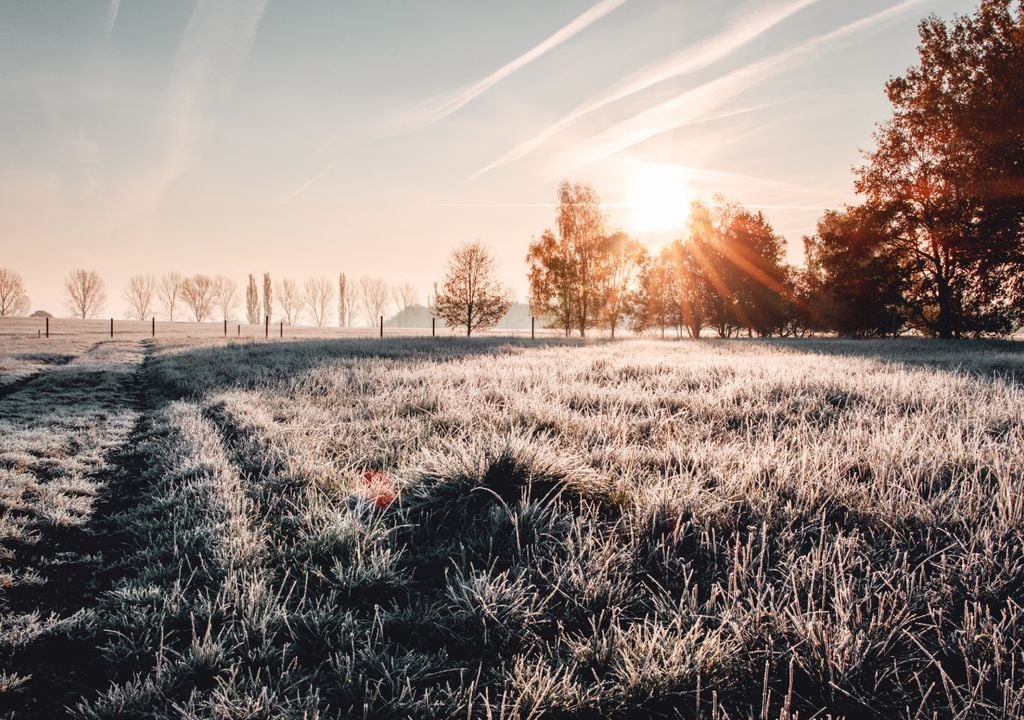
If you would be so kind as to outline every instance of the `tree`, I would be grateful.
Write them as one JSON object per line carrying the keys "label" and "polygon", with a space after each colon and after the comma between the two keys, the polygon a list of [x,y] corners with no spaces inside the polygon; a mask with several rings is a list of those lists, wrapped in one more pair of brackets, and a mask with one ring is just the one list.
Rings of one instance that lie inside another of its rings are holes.
{"label": "tree", "polygon": [[556,326],[562,327],[567,337],[575,327],[582,338],[601,318],[601,296],[603,256],[601,242],[604,237],[604,217],[597,194],[590,185],[563,181],[558,191],[559,203],[556,218],[558,237],[546,229],[541,238],[531,243],[528,252],[531,309],[535,314],[551,318]]}
{"label": "tree", "polygon": [[918,64],[885,85],[894,113],[875,133],[876,148],[866,155],[866,163],[856,170],[856,187],[869,206],[889,219],[884,241],[900,256],[900,266],[911,286],[907,299],[921,330],[946,338],[970,334],[1008,332],[1024,313],[1021,277],[1024,267],[1024,17],[1019,3],[1012,0],[983,0],[975,14],[957,17],[949,26],[933,15],[919,25]]}
{"label": "tree", "polygon": [[897,333],[902,323],[906,272],[900,267],[900,258],[883,238],[888,231],[886,219],[868,206],[848,207],[844,212],[828,211],[818,223],[816,235],[804,238],[807,262],[806,283],[807,304],[811,312],[808,324],[818,328],[834,330],[840,334],[854,337],[877,336]]}
{"label": "tree", "polygon": [[306,305],[316,325],[320,327],[324,324],[334,297],[333,285],[325,278],[308,278],[304,284],[304,294]]}
{"label": "tree", "polygon": [[663,247],[656,256],[646,258],[639,270],[638,287],[632,296],[631,326],[634,332],[641,333],[657,328],[664,338],[666,328],[673,324],[673,314],[675,294],[672,281],[671,250]]}
{"label": "tree", "polygon": [[0,268],[0,317],[8,317],[24,315],[28,310],[30,302],[20,274],[6,268]]}
{"label": "tree", "polygon": [[369,324],[373,325],[377,319],[385,314],[388,304],[388,285],[380,278],[376,277],[362,276],[359,281],[359,293],[362,306],[367,315]]}
{"label": "tree", "polygon": [[631,292],[639,270],[646,258],[646,251],[640,243],[623,232],[620,231],[601,239],[599,251],[603,264],[600,275],[601,286],[599,294],[602,300],[602,319],[610,329],[611,337],[615,337],[616,328],[619,324],[626,309]]}
{"label": "tree", "polygon": [[238,303],[238,294],[237,283],[232,279],[223,275],[218,275],[214,281],[214,297],[216,306],[220,311],[222,320],[226,320],[233,319],[233,315]]}
{"label": "tree", "polygon": [[216,292],[215,281],[206,275],[197,274],[184,280],[181,287],[181,298],[190,309],[196,322],[204,322],[208,321],[214,309],[216,298]]}
{"label": "tree", "polygon": [[785,240],[776,233],[763,213],[741,209],[735,213],[723,248],[735,283],[733,287],[738,324],[762,337],[779,332],[786,321],[788,289],[786,284],[787,268],[784,262]]}
{"label": "tree", "polygon": [[691,236],[685,241],[677,239],[669,247],[669,261],[673,279],[672,288],[675,294],[675,303],[680,324],[692,338],[699,338],[707,320],[709,303],[713,293],[708,271],[703,267],[696,240]]}
{"label": "tree", "polygon": [[156,279],[151,275],[135,275],[130,278],[127,286],[124,291],[123,296],[129,307],[131,318],[141,321],[150,317],[156,290]]}
{"label": "tree", "polygon": [[95,271],[80,269],[75,269],[65,279],[65,287],[68,305],[74,316],[84,319],[95,317],[103,307],[106,301],[105,286],[103,281]]}
{"label": "tree", "polygon": [[402,311],[418,302],[418,294],[414,286],[407,282],[392,288],[392,296],[398,311]]}
{"label": "tree", "polygon": [[776,234],[762,212],[753,213],[722,197],[716,197],[712,205],[697,201],[691,207],[690,236],[680,256],[680,276],[681,308],[693,315],[686,323],[692,333],[702,324],[695,313],[701,313],[721,337],[731,337],[742,329],[764,336],[781,330],[786,321],[789,293],[786,282],[788,270],[784,263],[784,240]]}
{"label": "tree", "polygon": [[295,280],[286,278],[278,284],[277,290],[278,302],[284,316],[283,319],[285,324],[292,325],[297,323],[301,315],[303,301],[303,297]]}
{"label": "tree", "polygon": [[462,245],[451,254],[441,292],[435,302],[435,311],[448,325],[465,327],[467,338],[476,330],[485,329],[494,325],[506,314],[511,306],[508,292],[495,277],[495,262],[482,242],[478,241]]}
{"label": "tree", "polygon": [[270,273],[264,273],[263,278],[263,309],[265,318],[268,322],[272,317],[272,311],[273,307],[272,302],[272,297],[273,293],[272,289]]}
{"label": "tree", "polygon": [[248,282],[246,292],[246,310],[247,320],[249,324],[258,324],[260,321],[260,308],[259,293],[256,281],[254,275],[250,273],[248,277]]}
{"label": "tree", "polygon": [[346,294],[348,287],[347,279],[344,273],[339,273],[338,280],[337,298],[338,302],[337,310],[338,324],[339,327],[347,327],[348,306]]}
{"label": "tree", "polygon": [[173,322],[176,308],[178,302],[181,298],[181,292],[184,282],[184,278],[180,273],[172,272],[163,275],[156,290],[158,298],[164,309],[167,320]]}

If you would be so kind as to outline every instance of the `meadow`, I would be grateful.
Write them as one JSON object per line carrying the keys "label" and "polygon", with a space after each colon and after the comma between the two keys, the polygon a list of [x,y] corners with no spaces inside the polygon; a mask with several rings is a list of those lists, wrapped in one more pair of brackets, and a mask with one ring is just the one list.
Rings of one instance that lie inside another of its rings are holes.
{"label": "meadow", "polygon": [[1014,718],[1024,716],[1024,348],[1016,341],[592,341],[428,338],[216,342],[190,339],[23,339],[0,344],[0,563],[0,716],[100,718],[820,718]]}

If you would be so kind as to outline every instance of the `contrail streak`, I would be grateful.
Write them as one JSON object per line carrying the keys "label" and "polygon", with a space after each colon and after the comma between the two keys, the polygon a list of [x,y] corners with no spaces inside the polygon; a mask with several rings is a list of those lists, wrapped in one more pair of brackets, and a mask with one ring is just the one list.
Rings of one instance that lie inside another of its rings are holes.
{"label": "contrail streak", "polygon": [[137,190],[148,195],[147,203],[154,206],[168,186],[184,173],[209,139],[214,124],[208,117],[216,108],[216,104],[228,96],[254,42],[267,0],[199,0],[180,42],[163,115],[162,135],[168,139],[163,158],[147,172]]}
{"label": "contrail streak", "polygon": [[116,22],[120,5],[120,0],[111,0],[107,18],[107,23],[106,38],[109,40]]}
{"label": "contrail streak", "polygon": [[569,39],[590,25],[624,4],[627,0],[602,0],[542,42],[487,76],[459,90],[442,94],[426,102],[406,115],[399,123],[406,129],[418,129],[436,122],[451,114],[499,82]]}
{"label": "contrail streak", "polygon": [[758,61],[688,91],[670,100],[648,109],[596,136],[582,149],[561,154],[555,164],[555,174],[568,172],[611,155],[671,129],[692,123],[741,94],[755,84],[777,73],[794,62],[802,60],[835,41],[895,18],[924,0],[905,0],[897,5],[846,25],[840,28]]}
{"label": "contrail streak", "polygon": [[794,0],[757,11],[745,8],[740,13],[742,19],[724,32],[697,45],[680,50],[661,60],[648,65],[622,80],[601,94],[580,106],[533,138],[517,146],[500,158],[476,172],[471,179],[498,167],[520,159],[583,116],[668,79],[697,71],[722,59],[801,10],[822,0]]}

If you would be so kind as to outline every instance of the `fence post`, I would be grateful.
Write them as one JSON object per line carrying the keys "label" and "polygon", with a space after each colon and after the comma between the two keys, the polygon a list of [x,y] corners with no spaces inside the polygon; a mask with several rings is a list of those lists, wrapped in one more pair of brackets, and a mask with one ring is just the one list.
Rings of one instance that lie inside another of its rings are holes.
{"label": "fence post", "polygon": [[436,318],[432,317],[432,337],[436,337]]}
{"label": "fence post", "polygon": [[237,329],[237,337],[240,337],[240,324],[238,324]]}
{"label": "fence post", "polygon": [[114,336],[114,320],[112,317],[110,320],[110,337],[113,338]]}
{"label": "fence post", "polygon": [[151,337],[155,337],[155,317],[151,317]]}
{"label": "fence post", "polygon": [[535,339],[535,317],[531,316],[531,339]]}
{"label": "fence post", "polygon": [[384,316],[380,316],[380,337],[383,338],[384,336]]}
{"label": "fence post", "polygon": [[50,338],[50,318],[46,316],[45,321],[45,332],[46,338]]}
{"label": "fence post", "polygon": [[269,315],[265,315],[265,338],[268,339],[269,337]]}
{"label": "fence post", "polygon": [[279,333],[279,337],[283,339],[283,321],[281,321],[280,324]]}
{"label": "fence post", "polygon": [[227,319],[225,318],[223,322],[224,330],[224,337],[227,337],[228,325]]}

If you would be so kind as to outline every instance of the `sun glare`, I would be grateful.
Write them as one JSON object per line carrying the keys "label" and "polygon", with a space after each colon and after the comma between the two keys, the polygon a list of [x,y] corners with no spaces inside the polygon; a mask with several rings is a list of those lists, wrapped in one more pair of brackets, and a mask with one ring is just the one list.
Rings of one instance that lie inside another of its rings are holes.
{"label": "sun glare", "polygon": [[634,232],[661,232],[675,230],[683,226],[688,216],[692,195],[684,169],[673,165],[650,163],[637,163],[631,173],[629,194],[627,204],[630,212],[629,227]]}

